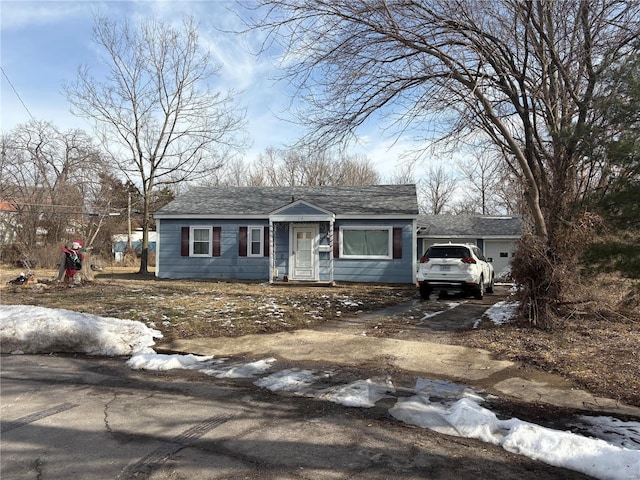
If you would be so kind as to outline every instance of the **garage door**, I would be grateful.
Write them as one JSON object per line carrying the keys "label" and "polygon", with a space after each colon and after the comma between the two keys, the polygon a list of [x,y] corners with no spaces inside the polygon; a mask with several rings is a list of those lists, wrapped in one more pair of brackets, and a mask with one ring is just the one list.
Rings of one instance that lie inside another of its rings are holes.
{"label": "garage door", "polygon": [[503,241],[485,240],[484,245],[484,253],[485,257],[493,259],[493,266],[497,276],[508,269],[511,260],[515,249],[515,241]]}

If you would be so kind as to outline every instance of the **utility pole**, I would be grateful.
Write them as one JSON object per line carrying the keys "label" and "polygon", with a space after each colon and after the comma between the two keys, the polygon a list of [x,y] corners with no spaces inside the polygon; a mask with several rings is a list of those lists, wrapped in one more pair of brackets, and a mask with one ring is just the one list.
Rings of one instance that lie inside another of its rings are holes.
{"label": "utility pole", "polygon": [[131,220],[131,194],[129,191],[128,196],[128,206],[127,210],[128,232],[128,239],[127,243],[129,252],[132,248],[132,241]]}

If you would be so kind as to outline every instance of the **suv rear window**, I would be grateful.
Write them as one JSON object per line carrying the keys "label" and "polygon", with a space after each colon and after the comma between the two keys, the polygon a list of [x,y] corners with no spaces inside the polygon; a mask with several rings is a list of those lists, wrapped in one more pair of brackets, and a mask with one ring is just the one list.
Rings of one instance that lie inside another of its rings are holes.
{"label": "suv rear window", "polygon": [[432,246],[427,251],[425,254],[425,257],[432,258],[465,258],[470,256],[469,248],[463,247],[456,247],[440,246],[436,247]]}

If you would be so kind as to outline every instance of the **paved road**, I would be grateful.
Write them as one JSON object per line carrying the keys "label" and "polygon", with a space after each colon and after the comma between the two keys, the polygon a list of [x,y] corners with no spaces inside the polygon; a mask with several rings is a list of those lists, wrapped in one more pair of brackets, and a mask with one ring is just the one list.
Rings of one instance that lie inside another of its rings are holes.
{"label": "paved road", "polygon": [[[1,359],[0,384],[1,444],[0,475],[1,479],[125,479],[176,480],[237,479],[457,479],[585,479],[583,475],[536,462],[479,441],[452,437],[400,423],[387,413],[396,399],[381,400],[371,409],[351,408],[290,394],[274,394],[253,385],[254,379],[219,379],[188,370],[155,373],[130,370],[122,358],[100,358],[77,355],[17,356],[5,355]],[[458,379],[500,392],[504,381],[513,381],[509,362],[499,362],[478,351],[426,340],[447,340],[436,333],[459,327],[461,320],[472,319],[498,299],[492,298],[482,302],[470,301],[463,310],[450,309],[447,316],[428,316],[428,333],[420,326],[395,330],[396,338],[374,338],[357,334],[365,326],[374,327],[399,315],[416,315],[421,319],[426,311],[443,309],[439,302],[410,302],[385,312],[327,326],[320,331],[305,331],[232,339],[213,339],[182,343],[175,348],[190,353],[225,355],[250,359],[277,356],[276,368],[332,368],[334,382],[343,384],[367,374],[390,374],[395,385],[414,382],[416,376]],[[540,380],[520,379],[509,390],[511,397],[531,396],[530,386],[544,384]],[[563,402],[570,397],[563,387],[558,396]],[[522,413],[505,411],[506,416]]]}
{"label": "paved road", "polygon": [[474,440],[450,437],[399,423],[389,417],[385,403],[370,409],[350,408],[291,395],[273,394],[254,386],[251,380],[218,379],[186,370],[155,373],[130,370],[122,358],[98,358],[75,355],[21,356],[4,355],[1,359],[1,478],[14,480],[127,479],[175,480],[238,479],[328,480],[341,479],[533,479],[585,479],[581,474],[548,466]]}

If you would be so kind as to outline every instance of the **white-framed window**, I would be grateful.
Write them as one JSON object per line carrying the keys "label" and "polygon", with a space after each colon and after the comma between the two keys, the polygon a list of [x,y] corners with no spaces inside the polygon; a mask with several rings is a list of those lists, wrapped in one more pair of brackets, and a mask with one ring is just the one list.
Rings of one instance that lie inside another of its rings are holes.
{"label": "white-framed window", "polygon": [[199,256],[212,256],[212,227],[190,227],[190,256],[198,257]]}
{"label": "white-framed window", "polygon": [[392,227],[349,226],[340,228],[340,258],[369,259],[393,259],[393,242]]}
{"label": "white-framed window", "polygon": [[247,237],[247,256],[264,256],[264,246],[263,241],[264,235],[264,231],[263,227],[248,227]]}

